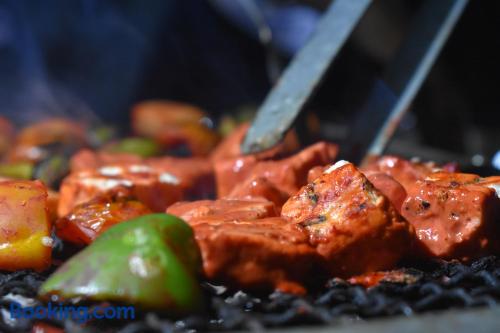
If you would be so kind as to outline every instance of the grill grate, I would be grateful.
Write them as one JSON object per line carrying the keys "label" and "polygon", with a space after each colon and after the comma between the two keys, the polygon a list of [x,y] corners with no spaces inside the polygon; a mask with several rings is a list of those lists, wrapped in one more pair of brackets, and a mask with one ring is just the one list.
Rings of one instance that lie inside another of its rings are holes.
{"label": "grill grate", "polygon": [[[88,324],[83,332],[104,331],[136,332],[219,331],[240,329],[245,330],[257,330],[269,327],[279,327],[297,325],[308,325],[334,324],[344,321],[357,321],[371,318],[398,315],[410,315],[417,313],[452,308],[467,308],[481,306],[493,307],[500,303],[500,258],[489,256],[474,261],[468,265],[456,262],[433,261],[408,263],[402,266],[405,273],[416,277],[412,283],[383,282],[372,288],[349,284],[342,280],[334,279],[322,290],[304,297],[276,292],[263,297],[249,294],[242,291],[231,291],[205,283],[204,285],[209,301],[207,314],[190,316],[177,321],[171,321],[155,313],[144,313],[135,321],[130,323],[102,321]],[[41,275],[27,271],[0,274],[0,295],[15,294],[20,295],[32,301],[38,287],[45,278]],[[2,331],[20,331],[29,329],[33,323],[26,321],[7,321],[4,316],[0,323]],[[53,323],[70,331],[82,332],[81,326],[70,321]],[[8,309],[9,301],[3,296],[0,302],[4,314]]]}

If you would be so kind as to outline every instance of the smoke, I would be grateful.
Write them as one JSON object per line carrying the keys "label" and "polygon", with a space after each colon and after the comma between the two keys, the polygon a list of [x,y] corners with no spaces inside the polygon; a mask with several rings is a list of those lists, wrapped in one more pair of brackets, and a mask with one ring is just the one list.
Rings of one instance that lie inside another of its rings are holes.
{"label": "smoke", "polygon": [[68,117],[93,123],[100,122],[100,118],[127,120],[128,110],[147,54],[147,42],[143,31],[151,27],[134,7],[138,5],[131,2],[123,4],[107,1],[85,0],[76,1],[50,0],[39,2],[24,0],[8,0],[0,3],[0,113],[6,115],[17,123],[23,124],[49,117]]}

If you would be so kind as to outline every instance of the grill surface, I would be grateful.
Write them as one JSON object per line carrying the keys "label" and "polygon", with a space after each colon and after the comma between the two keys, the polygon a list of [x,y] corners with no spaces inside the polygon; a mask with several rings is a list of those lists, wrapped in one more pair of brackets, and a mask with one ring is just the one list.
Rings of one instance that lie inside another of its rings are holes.
{"label": "grill surface", "polygon": [[[349,321],[363,321],[371,318],[398,315],[408,316],[417,313],[453,308],[468,308],[481,306],[494,307],[500,303],[500,258],[489,256],[477,260],[468,265],[455,262],[433,261],[402,264],[402,270],[416,278],[414,283],[403,283],[383,282],[372,288],[367,288],[357,285],[351,285],[342,280],[332,279],[324,289],[303,297],[275,292],[264,296],[253,295],[240,291],[230,291],[225,288],[204,284],[208,301],[208,312],[204,315],[194,315],[175,321],[168,320],[157,313],[141,313],[136,321],[130,323],[105,321],[88,323],[83,330],[77,323],[69,321],[52,323],[69,331],[78,332],[110,331],[131,332],[169,332],[197,330],[205,331],[246,330],[257,330],[270,327],[286,327],[298,325],[333,325]],[[24,296],[27,301],[38,302],[33,299],[37,289],[46,277],[29,271],[0,274],[0,305],[3,315],[0,330],[16,332],[30,329],[33,323],[28,320],[7,320],[10,299],[4,295],[14,294]]]}

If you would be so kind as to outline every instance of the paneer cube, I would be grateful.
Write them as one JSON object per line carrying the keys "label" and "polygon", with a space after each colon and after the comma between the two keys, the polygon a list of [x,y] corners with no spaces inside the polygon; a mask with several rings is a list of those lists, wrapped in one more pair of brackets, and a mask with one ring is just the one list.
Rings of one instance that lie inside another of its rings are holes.
{"label": "paneer cube", "polygon": [[41,271],[49,267],[51,263],[52,238],[50,238],[51,226],[48,215],[47,198],[47,190],[41,182],[37,181],[0,181],[0,270],[9,270],[32,269]]}

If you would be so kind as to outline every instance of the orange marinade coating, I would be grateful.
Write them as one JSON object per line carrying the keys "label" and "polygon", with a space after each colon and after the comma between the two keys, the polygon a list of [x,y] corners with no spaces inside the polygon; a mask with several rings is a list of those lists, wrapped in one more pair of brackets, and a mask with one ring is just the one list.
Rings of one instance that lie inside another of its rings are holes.
{"label": "orange marinade coating", "polygon": [[289,196],[285,193],[281,191],[273,184],[267,179],[263,177],[258,177],[250,178],[250,177],[245,180],[234,187],[232,191],[228,194],[226,198],[241,198],[245,199],[254,198],[263,198],[270,201],[274,203],[278,211],[280,211],[283,204],[285,203]]}
{"label": "orange marinade coating", "polygon": [[302,294],[306,292],[305,286],[311,283],[322,281],[321,276],[325,277],[323,259],[308,242],[307,234],[291,226],[283,219],[276,217],[250,221],[215,223],[201,223],[193,226],[194,233],[202,255],[204,275],[209,279],[227,285],[231,287],[271,291],[277,289],[283,292]]}
{"label": "orange marinade coating", "polygon": [[375,187],[378,190],[389,199],[389,200],[398,211],[401,214],[401,208],[403,203],[406,198],[407,194],[405,189],[402,185],[389,175],[385,173],[379,172],[372,172],[368,171],[363,173],[368,179]]}
{"label": "orange marinade coating", "polygon": [[134,131],[137,135],[151,138],[168,148],[174,148],[180,145],[186,145],[194,156],[207,156],[220,140],[218,134],[210,128],[203,124],[203,118],[208,117],[202,110],[195,106],[184,103],[170,101],[154,100],[137,103],[132,110],[132,126]]}
{"label": "orange marinade coating", "polygon": [[249,155],[232,159],[228,159],[214,163],[214,166],[218,197],[224,197],[230,194],[236,184],[240,183],[249,178],[265,178],[279,190],[285,193],[289,196],[294,194],[302,185],[306,184],[308,172],[312,167],[331,163],[337,155],[338,149],[337,145],[324,142],[318,142],[285,159],[260,161],[255,155]]}
{"label": "orange marinade coating", "polygon": [[117,193],[124,197],[131,197],[143,203],[151,210],[157,212],[163,212],[170,205],[184,198],[184,191],[180,184],[179,180],[173,175],[167,172],[163,172],[146,165],[109,165],[96,169],[92,169],[74,172],[64,179],[60,188],[60,198],[58,208],[58,215],[61,217],[67,215],[78,205],[89,201],[101,195],[114,195]]}
{"label": "orange marinade coating", "polygon": [[387,198],[379,192],[353,164],[342,161],[327,169],[321,177],[303,187],[300,191],[286,202],[282,209],[281,216],[297,226],[307,231],[310,242],[325,259],[328,263],[330,272],[333,276],[346,277],[367,272],[391,268],[408,252],[413,235],[413,229],[400,215]]}
{"label": "orange marinade coating", "polygon": [[7,270],[12,271],[24,269],[33,269],[39,271],[49,268],[51,262],[51,225],[48,214],[47,199],[47,188],[39,181],[0,181],[0,270]]}
{"label": "orange marinade coating", "polygon": [[412,162],[396,156],[387,155],[381,157],[362,168],[362,172],[367,172],[367,171],[384,173],[390,176],[400,183],[405,188],[410,187],[418,180],[423,180],[430,174],[437,171],[443,171],[443,169],[438,167],[436,164],[431,162],[427,163]]}
{"label": "orange marinade coating", "polygon": [[254,199],[230,199],[204,200],[189,202],[178,202],[169,207],[166,212],[177,216],[189,223],[192,226],[196,224],[211,222],[221,223],[222,222],[247,221],[270,217],[277,217],[276,209],[273,203],[264,199]]}
{"label": "orange marinade coating", "polygon": [[125,199],[118,199],[104,196],[76,206],[69,214],[57,220],[55,224],[57,236],[64,240],[77,245],[85,245],[89,244],[98,236],[115,224],[143,215],[151,213],[151,210],[138,201]]}
{"label": "orange marinade coating", "polygon": [[153,169],[157,172],[166,172],[178,178],[179,186],[187,198],[204,198],[210,196],[214,191],[214,180],[212,164],[205,158],[194,157],[184,158],[167,156],[163,157],[143,158],[133,154],[121,153],[95,152],[84,149],[73,156],[70,162],[72,172],[81,171],[91,169],[97,169],[108,166],[121,166],[123,167],[138,166],[143,168],[148,167]]}
{"label": "orange marinade coating", "polygon": [[418,241],[417,255],[449,259],[457,259],[466,260],[493,252],[498,252],[499,244],[497,219],[500,206],[500,202],[494,189],[489,187],[487,183],[481,183],[481,179],[478,175],[458,173],[434,173],[424,180],[418,181],[411,187],[407,189],[408,195],[403,205],[402,214],[415,228]]}
{"label": "orange marinade coating", "polygon": [[[250,125],[249,123],[244,123],[238,127],[217,146],[210,154],[210,159],[214,162],[228,159],[232,159],[243,156],[241,149],[241,145]],[[295,131],[291,130],[285,136],[282,142],[270,149],[256,154],[251,154],[258,160],[263,160],[281,158],[287,156],[301,148]]]}

